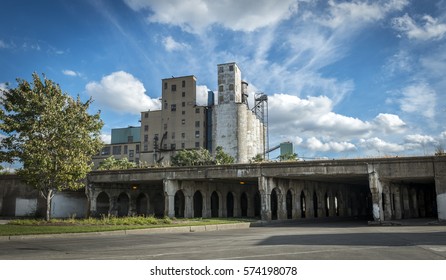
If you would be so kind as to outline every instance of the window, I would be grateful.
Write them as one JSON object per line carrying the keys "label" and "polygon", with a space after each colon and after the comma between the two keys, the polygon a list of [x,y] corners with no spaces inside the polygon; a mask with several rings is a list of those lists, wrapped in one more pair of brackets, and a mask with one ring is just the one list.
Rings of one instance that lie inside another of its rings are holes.
{"label": "window", "polygon": [[149,127],[150,126],[146,125],[144,127],[144,131],[148,131]]}
{"label": "window", "polygon": [[200,108],[196,108],[195,112],[198,113],[200,113]]}
{"label": "window", "polygon": [[175,132],[172,132],[172,134],[171,138],[174,139],[175,139]]}
{"label": "window", "polygon": [[224,89],[223,85],[220,85],[219,88],[219,92],[223,92],[224,90]]}
{"label": "window", "polygon": [[128,152],[128,146],[126,145],[124,145],[124,154],[127,154]]}
{"label": "window", "polygon": [[186,102],[182,102],[182,107],[185,107],[186,106]]}
{"label": "window", "polygon": [[121,153],[121,146],[113,146],[113,155],[120,155]]}
{"label": "window", "polygon": [[168,86],[166,81],[164,84],[164,89],[167,89]]}
{"label": "window", "polygon": [[185,137],[185,133],[182,133],[181,136],[184,140]]}
{"label": "window", "polygon": [[186,81],[184,79],[182,82],[182,87],[184,88],[186,85]]}
{"label": "window", "polygon": [[200,143],[199,142],[195,142],[195,148],[199,148],[200,147]]}
{"label": "window", "polygon": [[176,111],[176,104],[171,104],[171,111]]}
{"label": "window", "polygon": [[174,92],[176,91],[176,85],[172,84],[174,85],[171,85],[171,91]]}
{"label": "window", "polygon": [[149,136],[150,135],[146,134],[144,136],[144,142],[148,142],[148,138]]}
{"label": "window", "polygon": [[129,157],[132,158],[134,157],[134,150],[129,150]]}
{"label": "window", "polygon": [[143,149],[145,150],[143,151],[148,151],[148,144],[144,144]]}
{"label": "window", "polygon": [[171,150],[175,150],[176,148],[176,144],[171,144]]}
{"label": "window", "polygon": [[200,121],[196,121],[195,123],[195,127],[198,128],[200,127]]}
{"label": "window", "polygon": [[149,115],[147,111],[144,115],[145,118],[148,118]]}
{"label": "window", "polygon": [[140,145],[137,144],[136,147],[136,153],[139,153]]}
{"label": "window", "polygon": [[182,119],[182,123],[184,126],[185,122],[185,119]]}
{"label": "window", "polygon": [[221,65],[219,68],[219,73],[225,72],[224,71],[222,66]]}
{"label": "window", "polygon": [[164,130],[167,130],[167,123],[165,123],[164,126]]}
{"label": "window", "polygon": [[234,71],[234,66],[232,65],[229,66],[229,71]]}
{"label": "window", "polygon": [[182,97],[185,97],[186,95],[186,93],[184,92],[182,92]]}
{"label": "window", "polygon": [[106,147],[104,147],[101,152],[101,155],[110,155],[110,147],[108,146]]}
{"label": "window", "polygon": [[182,111],[182,115],[185,115],[187,113],[184,111]]}
{"label": "window", "polygon": [[181,146],[182,149],[186,148],[185,147],[185,143],[182,143]]}
{"label": "window", "polygon": [[195,137],[198,138],[200,137],[200,131],[195,131]]}
{"label": "window", "polygon": [[164,109],[168,110],[167,109],[168,105],[166,101],[165,101],[164,105]]}
{"label": "window", "polygon": [[232,84],[229,85],[229,90],[234,90],[234,85]]}
{"label": "window", "polygon": [[128,136],[128,143],[132,143],[133,141],[133,136],[129,135],[131,136]]}

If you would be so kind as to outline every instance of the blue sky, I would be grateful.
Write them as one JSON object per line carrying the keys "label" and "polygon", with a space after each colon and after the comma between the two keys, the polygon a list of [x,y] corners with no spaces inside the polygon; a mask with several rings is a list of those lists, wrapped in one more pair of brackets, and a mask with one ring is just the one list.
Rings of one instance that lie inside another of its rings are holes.
{"label": "blue sky", "polygon": [[161,79],[173,76],[196,75],[200,92],[217,89],[217,63],[237,62],[242,71],[242,78],[249,83],[251,92],[265,92],[269,97],[269,120],[270,146],[285,141],[292,141],[299,156],[309,158],[348,158],[380,156],[431,155],[441,145],[446,149],[446,78],[446,1],[384,0],[380,1],[256,0],[187,1],[127,0],[103,1],[87,0],[43,0],[39,1],[2,0],[0,13],[0,87],[14,86],[16,77],[30,80],[33,72],[42,73],[60,85],[63,91],[86,99],[91,95],[95,101],[91,112],[100,111],[105,124],[103,131],[104,139],[109,139],[111,128],[139,125],[139,111],[158,108],[158,98],[161,93]]}

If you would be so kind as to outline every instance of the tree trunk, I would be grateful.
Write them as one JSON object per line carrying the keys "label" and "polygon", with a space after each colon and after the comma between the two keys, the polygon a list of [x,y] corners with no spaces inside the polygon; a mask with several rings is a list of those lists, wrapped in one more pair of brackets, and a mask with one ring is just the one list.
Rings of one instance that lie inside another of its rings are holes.
{"label": "tree trunk", "polygon": [[46,215],[45,220],[48,221],[51,219],[51,201],[54,195],[52,189],[50,189],[47,194],[46,197]]}

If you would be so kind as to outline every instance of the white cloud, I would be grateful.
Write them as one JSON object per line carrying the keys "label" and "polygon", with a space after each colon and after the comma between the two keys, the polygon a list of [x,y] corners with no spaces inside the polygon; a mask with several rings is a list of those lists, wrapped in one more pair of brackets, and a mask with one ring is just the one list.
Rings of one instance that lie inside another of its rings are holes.
{"label": "white cloud", "polygon": [[305,146],[309,149],[314,151],[329,152],[329,151],[336,152],[356,151],[356,147],[354,144],[347,142],[335,142],[331,141],[324,143],[315,137],[312,137],[306,140]]}
{"label": "white cloud", "polygon": [[370,150],[374,150],[378,152],[379,154],[384,153],[384,154],[389,153],[396,153],[403,152],[405,148],[403,147],[405,146],[393,143],[391,143],[387,142],[377,137],[372,137],[374,138],[366,139],[360,139],[359,144],[360,146],[369,150],[366,154],[371,152]]}
{"label": "white cloud", "polygon": [[354,25],[354,27],[363,23],[372,22],[383,19],[389,12],[398,11],[405,7],[410,2],[406,0],[382,1],[375,1],[371,2],[365,1],[360,1],[344,2],[338,3],[333,0],[328,0],[329,8],[329,14],[319,21],[320,23],[331,28],[338,28],[342,26],[350,28]]}
{"label": "white cloud", "polygon": [[110,144],[111,142],[111,134],[107,134],[103,133],[100,137],[104,144]]}
{"label": "white cloud", "polygon": [[381,129],[385,132],[390,133],[399,133],[404,132],[407,126],[405,122],[401,120],[399,116],[393,114],[381,113],[374,119],[374,120],[377,130]]}
{"label": "white cloud", "polygon": [[175,41],[175,39],[173,37],[169,36],[165,37],[164,37],[162,41],[166,50],[170,52],[175,51],[185,50],[186,49],[190,49],[191,46],[190,45],[186,43],[182,43]]}
{"label": "white cloud", "polygon": [[162,1],[154,0],[125,0],[126,4],[135,11],[146,10],[151,11],[147,19],[148,21],[177,26],[188,32],[201,33],[209,27],[215,24],[219,25],[231,30],[249,32],[264,27],[273,25],[288,18],[297,11],[297,0],[291,0],[274,1],[264,0],[251,0],[247,1],[231,0],[216,1],[198,0],[183,1],[183,0]]}
{"label": "white cloud", "polygon": [[210,91],[210,90],[207,86],[203,85],[198,85],[196,88],[196,100],[197,106],[207,106],[208,104],[208,91]]}
{"label": "white cloud", "polygon": [[72,70],[70,70],[66,69],[68,70],[63,70],[62,72],[64,75],[76,77],[74,76],[80,76],[80,74]]}
{"label": "white cloud", "polygon": [[3,91],[6,91],[8,89],[6,83],[0,83],[0,97],[4,96],[3,95]]}
{"label": "white cloud", "polygon": [[2,40],[0,40],[0,49],[5,48],[5,49],[10,47],[9,46],[9,45]]}
{"label": "white cloud", "polygon": [[436,91],[427,84],[425,83],[421,83],[413,85],[407,87],[402,90],[402,98],[399,100],[401,108],[404,112],[413,113],[417,113],[423,115],[424,117],[432,119],[435,115],[435,110],[437,98],[436,95]]}
{"label": "white cloud", "polygon": [[100,82],[89,82],[86,86],[86,91],[99,103],[103,106],[120,113],[129,113],[139,115],[141,111],[154,110],[160,110],[160,101],[157,99],[153,99],[145,94],[146,91],[142,83],[136,78],[130,74],[123,71],[118,71],[106,76],[102,78]]}
{"label": "white cloud", "polygon": [[426,40],[435,39],[442,39],[446,33],[446,24],[438,21],[439,20],[432,17],[428,15],[424,15],[421,20],[424,21],[424,24],[418,25],[416,21],[407,14],[403,15],[405,16],[394,18],[392,21],[393,28],[405,34],[410,39]]}

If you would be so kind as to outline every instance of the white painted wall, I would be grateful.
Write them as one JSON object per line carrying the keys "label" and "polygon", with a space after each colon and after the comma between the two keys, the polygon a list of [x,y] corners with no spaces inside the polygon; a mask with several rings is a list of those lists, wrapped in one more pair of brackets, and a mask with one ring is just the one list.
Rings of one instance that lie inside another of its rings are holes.
{"label": "white painted wall", "polygon": [[52,209],[51,214],[53,218],[68,218],[74,215],[78,218],[82,218],[85,217],[87,206],[87,199],[85,195],[79,194],[74,195],[67,193],[57,193],[52,200]]}
{"label": "white painted wall", "polygon": [[37,198],[30,199],[24,198],[16,198],[15,209],[15,216],[21,217],[26,216],[34,216],[37,208]]}

